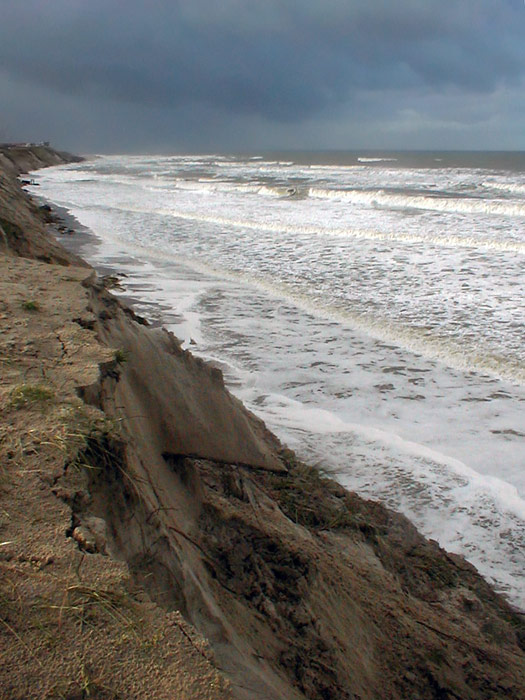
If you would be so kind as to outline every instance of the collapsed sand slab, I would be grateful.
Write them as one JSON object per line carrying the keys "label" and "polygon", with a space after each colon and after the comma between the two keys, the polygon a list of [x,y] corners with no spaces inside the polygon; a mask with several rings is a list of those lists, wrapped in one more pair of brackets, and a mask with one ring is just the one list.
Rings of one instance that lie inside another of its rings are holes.
{"label": "collapsed sand slab", "polygon": [[247,411],[241,403],[226,390],[220,370],[209,365],[181,348],[179,341],[164,329],[149,329],[103,289],[103,285],[93,277],[83,282],[90,291],[90,308],[96,319],[95,327],[100,340],[120,353],[121,366],[118,375],[110,371],[103,376],[99,386],[84,389],[84,397],[97,403],[110,415],[125,421],[128,431],[143,450],[158,455],[166,454],[199,457],[227,463],[252,466],[275,471],[286,471],[278,453],[282,448],[276,437],[269,432],[261,421]]}

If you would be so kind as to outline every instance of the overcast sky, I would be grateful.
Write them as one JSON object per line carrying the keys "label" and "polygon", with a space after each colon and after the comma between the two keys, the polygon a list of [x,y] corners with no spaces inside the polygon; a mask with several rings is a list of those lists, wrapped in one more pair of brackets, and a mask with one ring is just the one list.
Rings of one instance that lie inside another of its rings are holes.
{"label": "overcast sky", "polygon": [[57,146],[81,152],[132,152],[193,150],[346,149],[375,148],[480,149],[525,150],[525,1],[515,0],[0,0],[0,140],[50,140]]}

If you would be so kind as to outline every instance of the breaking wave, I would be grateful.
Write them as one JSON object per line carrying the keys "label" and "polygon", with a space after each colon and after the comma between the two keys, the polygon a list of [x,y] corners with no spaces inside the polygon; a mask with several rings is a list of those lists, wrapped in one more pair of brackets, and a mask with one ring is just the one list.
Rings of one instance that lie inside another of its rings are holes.
{"label": "breaking wave", "polygon": [[411,209],[417,209],[453,213],[476,214],[490,214],[502,216],[525,217],[525,203],[512,203],[500,200],[492,200],[468,198],[451,198],[389,193],[384,190],[335,190],[313,187],[308,190],[310,197],[321,199],[329,199],[376,207],[406,210]]}
{"label": "breaking wave", "polygon": [[360,162],[365,163],[388,162],[397,162],[398,158],[376,157],[359,157],[356,159]]}
{"label": "breaking wave", "polygon": [[210,192],[252,194],[270,197],[285,197],[293,195],[297,193],[297,188],[293,186],[282,185],[280,186],[272,186],[260,183],[232,183],[221,181],[216,181],[209,178],[201,178],[198,180],[180,180],[175,183],[175,187],[180,190]]}
{"label": "breaking wave", "polygon": [[504,183],[492,181],[486,181],[482,183],[483,187],[502,191],[511,193],[512,194],[521,194],[525,195],[525,184],[519,183]]}

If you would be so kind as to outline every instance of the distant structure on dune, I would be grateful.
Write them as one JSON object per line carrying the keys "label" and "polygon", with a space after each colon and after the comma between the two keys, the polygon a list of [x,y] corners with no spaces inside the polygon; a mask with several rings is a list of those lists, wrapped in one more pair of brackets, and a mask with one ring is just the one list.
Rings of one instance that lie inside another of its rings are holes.
{"label": "distant structure on dune", "polygon": [[50,141],[43,141],[41,142],[12,142],[0,143],[0,148],[3,149],[15,148],[26,147],[50,147]]}

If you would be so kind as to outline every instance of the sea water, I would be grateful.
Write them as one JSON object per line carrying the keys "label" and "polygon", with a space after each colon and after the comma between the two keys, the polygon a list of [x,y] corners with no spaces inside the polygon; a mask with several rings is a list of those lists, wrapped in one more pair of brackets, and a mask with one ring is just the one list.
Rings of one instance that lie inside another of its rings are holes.
{"label": "sea water", "polygon": [[99,241],[82,252],[97,267],[115,267],[124,274],[124,292],[139,298],[138,311],[167,325],[194,352],[220,366],[230,389],[302,458],[329,471],[345,486],[406,514],[424,534],[465,557],[513,603],[525,609],[525,359],[524,324],[525,220],[525,154],[399,153],[281,153],[270,155],[99,156],[78,164],[46,169],[33,174],[40,186],[33,191],[68,209]]}

